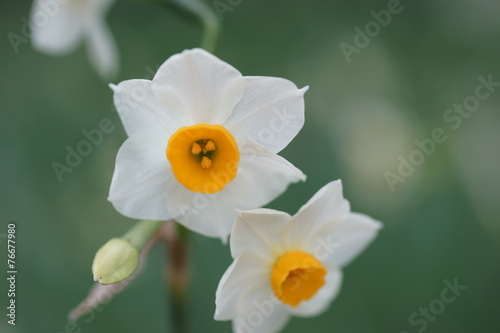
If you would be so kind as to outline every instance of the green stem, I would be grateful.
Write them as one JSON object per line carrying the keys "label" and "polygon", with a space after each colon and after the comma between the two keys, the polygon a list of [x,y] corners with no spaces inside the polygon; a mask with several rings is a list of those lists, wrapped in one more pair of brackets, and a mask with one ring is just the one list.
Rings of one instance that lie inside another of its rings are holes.
{"label": "green stem", "polygon": [[183,333],[187,332],[187,295],[190,276],[188,240],[189,231],[176,223],[172,223],[164,228],[164,239],[166,243],[166,249],[168,260],[168,264],[166,268],[166,281],[170,292],[169,296],[171,307],[172,324],[174,333]]}
{"label": "green stem", "polygon": [[165,224],[165,221],[141,220],[135,224],[132,228],[123,235],[122,238],[127,241],[139,251],[143,248],[153,235],[159,228]]}
{"label": "green stem", "polygon": [[220,31],[220,23],[218,18],[212,9],[202,0],[168,0],[166,1],[173,4],[184,11],[196,17],[200,22],[203,28],[203,34],[201,43],[201,47],[211,53],[215,53],[218,38]]}

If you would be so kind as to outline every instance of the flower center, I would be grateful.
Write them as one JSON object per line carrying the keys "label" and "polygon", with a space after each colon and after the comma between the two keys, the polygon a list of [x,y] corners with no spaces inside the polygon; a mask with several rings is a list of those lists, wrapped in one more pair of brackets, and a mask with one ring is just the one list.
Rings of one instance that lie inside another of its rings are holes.
{"label": "flower center", "polygon": [[235,178],[239,161],[239,152],[238,147],[234,138],[223,126],[219,125],[197,124],[197,125],[182,127],[175,132],[170,138],[167,145],[166,156],[171,166],[174,175],[179,182],[191,191],[199,193],[215,193],[220,191],[231,181]]}
{"label": "flower center", "polygon": [[285,254],[277,260],[272,270],[271,279],[271,283],[274,293],[278,299],[285,303],[295,307],[302,301],[311,299],[316,293],[325,283],[324,277],[327,271],[321,263],[313,256],[301,251],[293,251]]}

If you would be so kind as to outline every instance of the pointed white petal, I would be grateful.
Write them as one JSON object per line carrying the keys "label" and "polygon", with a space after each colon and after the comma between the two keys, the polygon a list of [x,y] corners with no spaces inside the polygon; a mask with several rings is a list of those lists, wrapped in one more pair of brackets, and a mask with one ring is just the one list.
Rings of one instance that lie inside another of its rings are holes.
{"label": "pointed white petal", "polygon": [[237,316],[253,306],[255,301],[260,301],[269,298],[272,292],[270,282],[270,272],[271,268],[256,255],[248,251],[246,251],[236,258],[231,266],[227,270],[219,283],[216,293],[216,311],[214,317],[217,320],[230,320],[237,317]]}
{"label": "pointed white petal", "polygon": [[326,237],[324,244],[333,244],[333,246],[327,260],[336,267],[343,267],[347,265],[363,251],[375,238],[382,225],[379,221],[377,221],[366,215],[357,213],[351,213],[346,217],[328,234],[322,237]]}
{"label": "pointed white petal", "polygon": [[274,303],[269,299],[265,299],[260,301],[259,305],[255,306],[253,310],[244,314],[240,314],[237,318],[233,320],[232,326],[235,333],[246,333],[250,332],[255,333],[276,333],[281,331],[287,324],[290,318],[290,314],[287,308],[278,302],[279,303]]}
{"label": "pointed white petal", "polygon": [[152,82],[148,80],[129,80],[121,82],[118,86],[111,86],[114,92],[114,103],[125,128],[127,135],[131,136],[137,132],[154,130],[163,131],[165,135],[169,136],[182,126],[173,115],[162,105],[158,103],[151,88]]}
{"label": "pointed white petal", "polygon": [[93,15],[87,19],[86,26],[87,43],[86,45],[90,61],[93,66],[101,77],[105,79],[111,79],[117,76],[120,63],[117,45],[116,44],[111,32],[101,16]]}
{"label": "pointed white petal", "polygon": [[342,280],[342,271],[338,269],[329,270],[325,279],[325,284],[311,299],[307,301],[303,301],[296,307],[288,307],[290,312],[295,315],[304,317],[308,317],[315,316],[327,310],[327,309],[331,303],[336,297],[341,288]]}
{"label": "pointed white petal", "polygon": [[232,258],[235,258],[247,249],[252,251],[265,260],[273,263],[279,255],[281,255],[286,249],[283,241],[284,237],[285,227],[290,219],[290,215],[286,213],[269,209],[256,209],[248,211],[238,211],[235,223],[231,234],[230,245]]}
{"label": "pointed white petal", "polygon": [[32,43],[35,48],[42,52],[54,55],[61,55],[72,51],[77,48],[83,36],[83,32],[84,12],[77,10],[69,3],[60,3],[56,1],[46,0],[35,0],[31,11],[30,26],[32,33]]}
{"label": "pointed white petal", "polygon": [[224,125],[239,138],[250,138],[268,149],[272,152],[276,153],[280,151],[289,144],[303,126],[304,122],[304,100],[303,96],[308,87],[299,90],[291,81],[282,78],[266,77],[244,77],[245,81],[245,91],[241,100],[236,106],[233,112]]}
{"label": "pointed white petal", "polygon": [[172,56],[163,63],[153,79],[153,90],[158,99],[168,109],[175,113],[178,119],[186,126],[202,123],[211,124],[222,124],[230,115],[233,109],[242,97],[244,89],[244,81],[241,73],[231,66],[202,49],[192,49]]}
{"label": "pointed white petal", "polygon": [[350,213],[350,206],[348,201],[343,198],[341,181],[337,180],[329,183],[322,188],[303,206],[302,206],[297,214],[293,216],[289,225],[290,244],[294,247],[302,248],[312,254],[318,244],[317,238],[325,232],[329,230],[345,216]]}
{"label": "pointed white petal", "polygon": [[169,164],[165,156],[166,139],[162,132],[153,131],[138,133],[126,140],[118,152],[108,200],[112,202],[113,206],[122,214],[129,217],[139,219],[164,220],[172,218],[167,206],[170,199],[167,195],[167,189],[172,181]]}

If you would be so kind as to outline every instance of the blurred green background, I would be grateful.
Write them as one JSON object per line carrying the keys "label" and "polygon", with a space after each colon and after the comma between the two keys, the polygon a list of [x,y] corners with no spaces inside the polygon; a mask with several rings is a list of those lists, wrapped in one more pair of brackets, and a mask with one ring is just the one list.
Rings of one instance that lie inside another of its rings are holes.
{"label": "blurred green background", "polygon": [[[409,316],[440,297],[446,279],[469,287],[425,328],[425,332],[500,332],[499,308],[500,290],[500,91],[495,92],[454,131],[442,118],[446,110],[475,92],[479,75],[500,81],[500,2],[493,0],[438,0],[404,1],[402,11],[347,63],[339,45],[343,42],[353,44],[355,29],[373,20],[370,12],[387,8],[388,1],[286,1],[245,0],[224,14],[223,31],[217,55],[247,75],[279,76],[310,87],[306,97],[306,127],[281,154],[307,174],[307,183],[294,185],[269,207],[293,213],[327,182],[340,178],[353,209],[383,221],[385,227],[370,248],[345,269],[345,281],[340,294],[326,313],[311,319],[294,318],[283,332],[417,332],[423,325],[410,325]],[[95,251],[111,237],[123,234],[134,222],[116,212],[107,199],[116,153],[126,136],[112,105],[112,91],[90,68],[83,47],[69,55],[57,58],[39,54],[29,44],[21,44],[16,55],[6,35],[11,31],[20,35],[32,3],[28,1],[1,1],[0,6],[0,105],[0,237],[6,236],[8,222],[17,222],[17,326],[7,325],[6,241],[0,238],[0,331],[5,333],[118,332],[170,332],[170,317],[163,280],[165,261],[163,249],[157,244],[142,275],[100,312],[78,321],[75,329],[66,330],[68,312],[82,300],[93,283],[90,268]],[[119,46],[122,62],[119,78],[113,83],[132,78],[150,78],[160,64],[171,55],[200,44],[200,28],[170,9],[135,1],[118,1],[107,19]],[[218,240],[194,236],[190,244],[193,263],[189,305],[189,332],[231,332],[230,322],[214,322],[214,295],[219,279],[231,261],[228,249]],[[75,147],[84,137],[81,131],[97,128],[102,118],[110,118],[116,128],[60,183],[51,168],[52,161],[64,161],[67,146]],[[448,138],[392,192],[383,174],[387,171],[397,173],[399,155],[406,159],[417,147],[414,141],[429,138],[434,128],[444,128]]]}

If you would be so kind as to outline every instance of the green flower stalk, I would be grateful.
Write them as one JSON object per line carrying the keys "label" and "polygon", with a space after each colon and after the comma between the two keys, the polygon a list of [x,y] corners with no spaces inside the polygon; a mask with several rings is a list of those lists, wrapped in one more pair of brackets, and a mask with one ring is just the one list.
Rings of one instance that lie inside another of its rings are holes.
{"label": "green flower stalk", "polygon": [[210,6],[203,0],[166,0],[167,5],[172,5],[178,9],[196,18],[196,19],[201,25],[203,29],[203,34],[201,43],[201,47],[211,53],[215,53],[216,46],[220,31],[220,22],[217,16]]}

